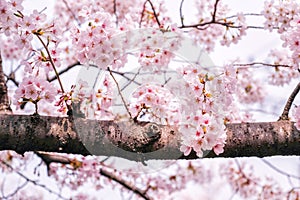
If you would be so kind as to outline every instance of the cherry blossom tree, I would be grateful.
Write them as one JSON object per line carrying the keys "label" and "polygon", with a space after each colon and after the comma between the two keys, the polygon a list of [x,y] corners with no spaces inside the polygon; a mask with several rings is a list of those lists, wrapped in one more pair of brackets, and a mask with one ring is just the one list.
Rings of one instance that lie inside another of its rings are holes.
{"label": "cherry blossom tree", "polygon": [[[212,1],[195,0],[191,2],[179,0],[175,15],[169,2],[161,0],[101,1],[79,1],[57,0],[52,14],[47,8],[40,10],[27,8],[22,0],[0,0],[0,119],[0,139],[1,199],[96,199],[107,194],[120,199],[210,199],[223,198],[227,195],[229,199],[300,199],[300,176],[277,164],[275,159],[267,156],[279,156],[280,163],[291,162],[293,170],[299,173],[300,109],[299,101],[300,79],[300,6],[299,2],[266,0],[263,6],[254,13],[248,13],[232,11],[227,1],[218,0]],[[243,58],[228,60],[222,64],[215,64],[210,57],[219,45],[229,50],[248,36],[251,31],[261,35],[268,34],[278,38],[280,45],[277,49],[266,49],[266,58],[262,60]],[[254,122],[251,106],[259,107],[260,115],[266,115],[264,108],[271,100],[267,94],[269,85],[275,88],[290,86],[281,96],[285,101],[282,113],[277,115],[277,122]],[[270,174],[260,174],[259,169],[263,167],[284,178],[279,179]],[[212,196],[218,189],[222,197]],[[281,179],[287,179],[287,184],[281,185]]]}

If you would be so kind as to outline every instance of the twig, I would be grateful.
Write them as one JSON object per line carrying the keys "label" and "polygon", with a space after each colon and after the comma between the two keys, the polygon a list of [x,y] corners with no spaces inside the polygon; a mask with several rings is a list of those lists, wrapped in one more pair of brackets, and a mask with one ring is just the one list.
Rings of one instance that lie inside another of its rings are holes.
{"label": "twig", "polygon": [[[80,61],[79,63],[78,61],[74,63],[68,66],[68,67],[64,69],[59,72],[58,73],[59,76],[65,73],[66,72],[67,72],[71,69],[78,65],[80,65]],[[50,82],[51,82],[57,79],[57,78],[56,74],[54,77],[48,78],[46,79]]]}
{"label": "twig", "polygon": [[63,93],[64,93],[64,89],[58,73],[57,71],[51,55],[47,46],[42,39],[39,34],[35,34],[42,44],[46,51],[49,58],[49,60],[48,60],[50,63],[56,75],[60,86]]}
{"label": "twig", "polygon": [[262,65],[266,66],[277,67],[290,67],[292,66],[281,64],[272,64],[260,62],[253,62],[251,63],[239,63],[231,65],[233,66],[242,66],[240,67],[247,66]]}
{"label": "twig", "polygon": [[75,14],[71,9],[69,5],[66,1],[67,0],[63,0],[63,3],[66,5],[67,9],[72,15],[79,26],[81,25],[80,21],[78,19]]}
{"label": "twig", "polygon": [[148,1],[151,7],[155,18],[157,23],[159,26],[160,28],[161,24],[159,20],[158,17],[158,16],[155,10],[154,6],[150,0],[147,0],[147,3]]}
{"label": "twig", "polygon": [[286,172],[276,167],[268,161],[266,159],[262,158],[263,159],[259,159],[262,161],[271,168],[279,173],[288,177],[295,178],[295,179],[299,179],[300,181],[300,176],[296,176],[296,175],[289,174]]}
{"label": "twig", "polygon": [[112,73],[112,72],[109,67],[107,69],[109,72],[115,83],[117,87],[118,91],[119,94],[126,109],[126,110],[130,117],[131,120],[132,118],[132,116],[128,108],[125,100],[121,92],[119,85],[117,81]]}
{"label": "twig", "polygon": [[288,118],[289,112],[290,110],[293,102],[298,93],[299,93],[300,89],[300,82],[299,82],[296,87],[291,94],[288,99],[284,108],[283,112],[280,117],[278,121],[285,120],[289,120],[289,116]]}
{"label": "twig", "polygon": [[182,11],[184,0],[181,0],[179,11],[180,15],[181,25],[184,26],[184,17]]}
{"label": "twig", "polygon": [[[243,16],[259,16],[257,17],[264,16],[262,14],[254,13],[243,13]],[[226,19],[236,18],[238,16],[236,15],[231,15],[233,16],[226,17]]]}
{"label": "twig", "polygon": [[[189,25],[178,26],[180,27],[177,27],[182,29],[185,28],[194,28],[202,30],[206,28],[201,28],[203,29],[199,28],[202,27],[212,24],[216,24],[224,26],[228,28],[234,28],[238,29],[243,27],[241,26],[236,26],[232,25],[232,23],[223,22],[217,21],[211,21],[207,22],[201,23]],[[249,29],[265,29],[264,27],[256,26],[247,26],[244,28]],[[276,29],[279,27],[274,27],[272,28]]]}
{"label": "twig", "polygon": [[[54,71],[60,86],[62,93],[65,93],[61,80],[56,68],[51,55],[47,46],[42,39],[38,33],[35,33],[35,34],[42,44],[46,51],[49,59],[49,61]],[[65,101],[68,111],[71,111],[72,110],[71,105],[67,104],[67,100]]]}
{"label": "twig", "polygon": [[117,9],[117,5],[116,1],[118,0],[113,0],[113,10],[115,11],[113,11],[116,17],[116,24],[118,27],[118,20]]}
{"label": "twig", "polygon": [[[125,85],[124,86],[121,90],[122,91],[129,85],[133,82],[135,83],[135,79],[140,72],[141,68],[139,68],[137,73],[135,74],[133,78],[129,80],[129,82]],[[140,83],[140,85],[141,85],[141,84]]]}
{"label": "twig", "polygon": [[144,13],[146,9],[146,6],[147,0],[146,0],[143,5],[143,8],[141,13],[141,17],[139,23],[139,28],[141,28],[142,21],[144,16]]}
{"label": "twig", "polygon": [[50,193],[54,194],[60,198],[63,199],[67,200],[67,198],[65,198],[58,193],[48,188],[46,185],[38,183],[38,182],[29,178],[20,172],[16,170],[10,165],[6,162],[0,159],[1,164],[2,163],[13,171],[28,182],[32,183],[33,184],[42,188]]}

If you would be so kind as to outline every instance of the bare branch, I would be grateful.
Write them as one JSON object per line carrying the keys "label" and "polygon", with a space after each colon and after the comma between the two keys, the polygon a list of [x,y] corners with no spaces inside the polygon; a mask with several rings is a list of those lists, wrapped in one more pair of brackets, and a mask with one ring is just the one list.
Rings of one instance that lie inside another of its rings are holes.
{"label": "bare branch", "polygon": [[271,163],[265,159],[263,158],[260,160],[262,161],[268,166],[279,173],[288,177],[289,177],[300,180],[300,176],[293,175],[286,172],[276,167]]}

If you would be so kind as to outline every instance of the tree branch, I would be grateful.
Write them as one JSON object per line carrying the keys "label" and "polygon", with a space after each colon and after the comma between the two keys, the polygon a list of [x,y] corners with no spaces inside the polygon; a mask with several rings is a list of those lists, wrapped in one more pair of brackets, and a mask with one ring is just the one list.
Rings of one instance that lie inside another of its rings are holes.
{"label": "tree branch", "polygon": [[[58,72],[58,76],[59,76],[67,72],[71,69],[78,65],[80,65],[80,61],[79,63],[78,61],[70,65],[64,69]],[[50,78],[47,78],[47,81],[51,82],[57,79],[57,76],[56,75]]]}
{"label": "tree branch", "polygon": [[124,180],[110,172],[107,171],[103,169],[100,169],[100,174],[118,183],[127,189],[134,192],[134,193],[138,195],[146,200],[150,200],[151,198],[143,191],[138,188],[132,184]]}
{"label": "tree branch", "polygon": [[[90,120],[79,118],[67,118],[43,116],[0,115],[0,150],[13,150],[21,154],[27,151],[37,151],[69,153],[85,155],[94,154],[92,155],[114,156],[136,161],[141,161],[153,159],[198,159],[194,152],[185,158],[179,150],[180,142],[180,135],[175,127],[162,126],[152,123],[143,122],[135,123],[131,121],[127,122],[102,121]],[[218,157],[232,157],[254,156],[261,157],[279,155],[300,155],[300,132],[295,127],[293,122],[287,121],[277,121],[279,122],[259,123],[249,123],[227,124],[227,142],[224,153]],[[213,152],[212,151],[205,157],[217,157]]]}
{"label": "tree branch", "polygon": [[156,12],[155,8],[152,2],[150,1],[152,0],[147,0],[147,3],[148,1],[152,9],[154,16],[159,27],[161,26],[161,24],[158,18],[158,16]]}
{"label": "tree branch", "polygon": [[212,16],[212,22],[215,22],[216,20],[216,16],[218,4],[220,0],[216,0],[215,2],[214,9]]}
{"label": "tree branch", "polygon": [[[135,186],[134,185],[118,176],[117,176],[111,172],[110,172],[104,168],[101,168],[99,172],[101,175],[114,181],[118,183],[127,189],[134,192],[134,193],[147,200],[151,199],[150,198],[146,193],[146,191],[144,191]],[[72,160],[66,156],[64,155],[60,155],[51,153],[43,152],[36,152],[37,155],[44,161],[48,168],[48,170],[51,163],[70,164],[72,163]]]}
{"label": "tree branch", "polygon": [[183,6],[184,0],[181,0],[179,11],[180,14],[181,26],[184,26],[184,18],[182,10]]}
{"label": "tree branch", "polygon": [[67,200],[67,198],[65,198],[58,193],[59,192],[54,191],[46,186],[46,185],[39,183],[39,181],[35,180],[33,180],[29,178],[17,170],[15,169],[5,161],[4,161],[0,159],[0,161],[1,163],[9,168],[21,177],[26,180],[26,182],[32,183],[32,184],[41,188],[42,188],[50,193],[54,194],[55,195],[61,199]]}
{"label": "tree branch", "polygon": [[293,102],[298,93],[299,93],[300,89],[300,82],[299,82],[296,87],[291,94],[288,99],[284,108],[283,112],[280,117],[279,120],[288,120],[289,118],[289,112],[291,108]]}
{"label": "tree branch", "polygon": [[253,62],[251,63],[238,63],[231,65],[234,66],[238,66],[242,67],[253,66],[259,65],[263,66],[278,67],[284,67],[289,68],[293,67],[288,65],[282,64],[273,64],[261,62]]}

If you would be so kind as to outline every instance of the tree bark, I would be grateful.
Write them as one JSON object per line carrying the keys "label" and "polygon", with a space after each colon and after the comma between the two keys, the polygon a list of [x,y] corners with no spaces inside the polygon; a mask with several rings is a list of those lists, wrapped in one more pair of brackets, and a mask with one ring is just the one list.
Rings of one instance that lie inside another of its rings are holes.
{"label": "tree bark", "polygon": [[[44,116],[14,115],[0,115],[0,150],[13,150],[21,154],[28,151],[38,151],[68,153],[85,155],[94,154],[92,155],[114,156],[136,161],[140,161],[152,159],[195,159],[197,158],[194,152],[185,158],[179,150],[180,142],[180,136],[175,127],[163,126],[152,123],[121,122],[88,120],[87,119],[66,117],[67,118]],[[255,156],[260,157],[280,155],[300,155],[300,131],[296,129],[293,122],[287,121],[280,121],[276,122],[227,124],[227,142],[224,153],[217,156],[212,152],[207,152],[206,157],[232,157]]]}

